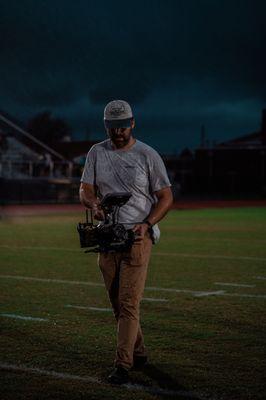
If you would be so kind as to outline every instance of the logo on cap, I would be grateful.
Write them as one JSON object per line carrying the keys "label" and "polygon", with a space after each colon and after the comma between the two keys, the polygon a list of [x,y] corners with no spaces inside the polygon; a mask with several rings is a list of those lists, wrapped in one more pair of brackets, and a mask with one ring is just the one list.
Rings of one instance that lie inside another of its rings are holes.
{"label": "logo on cap", "polygon": [[112,116],[117,117],[124,113],[125,111],[125,107],[123,103],[121,102],[116,102],[116,103],[111,105],[109,112]]}

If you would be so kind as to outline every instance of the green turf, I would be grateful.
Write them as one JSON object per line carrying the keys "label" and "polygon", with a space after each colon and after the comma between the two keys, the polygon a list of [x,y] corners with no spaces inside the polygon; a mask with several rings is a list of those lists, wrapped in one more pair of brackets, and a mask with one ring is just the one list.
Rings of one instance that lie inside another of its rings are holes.
{"label": "green turf", "polygon": [[[266,280],[257,280],[255,276],[266,276],[266,208],[241,208],[235,209],[173,211],[160,223],[162,234],[160,243],[154,247],[146,286],[186,290],[189,292],[145,291],[145,297],[165,298],[169,302],[155,303],[142,302],[141,311],[143,329],[152,364],[142,372],[132,372],[132,381],[145,385],[167,389],[194,391],[200,398],[221,399],[264,399],[265,391],[263,378],[265,343],[265,310]],[[44,322],[18,320],[0,316],[1,336],[1,362],[82,376],[91,376],[103,380],[112,367],[115,345],[115,324],[111,313],[84,310],[64,307],[68,304],[80,306],[110,307],[104,287],[81,284],[86,282],[103,283],[95,254],[84,254],[79,247],[76,225],[83,216],[73,215],[41,216],[1,219],[0,224],[1,275],[0,282],[1,312],[49,319]],[[1,371],[0,399],[144,399],[154,399],[159,397],[143,391],[133,392],[123,388],[60,379],[21,372]],[[74,284],[5,278],[3,275],[74,281],[79,281]],[[196,292],[221,291],[237,296],[209,296],[195,297]],[[249,284],[255,287],[215,286],[215,282]]]}

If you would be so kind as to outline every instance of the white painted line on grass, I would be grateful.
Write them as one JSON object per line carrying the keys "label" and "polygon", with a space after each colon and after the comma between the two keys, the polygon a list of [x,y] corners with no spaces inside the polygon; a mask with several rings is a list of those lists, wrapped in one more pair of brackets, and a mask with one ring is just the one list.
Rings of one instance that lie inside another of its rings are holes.
{"label": "white painted line on grass", "polygon": [[266,280],[266,277],[264,276],[255,276],[254,278],[258,279],[259,280]]}
{"label": "white painted line on grass", "polygon": [[[220,295],[234,296],[243,297],[265,298],[266,295],[254,295],[228,294],[224,291],[220,290],[221,291],[195,291],[187,289],[164,288],[156,287],[146,287],[145,290],[148,291],[159,291],[173,293],[187,293],[192,295],[196,297],[201,297],[215,295],[219,296]],[[39,278],[10,275],[0,275],[0,278],[14,279],[18,280],[33,281],[53,283],[58,283],[80,285],[86,285],[91,286],[104,287],[104,284],[91,282],[81,281],[73,281],[67,280],[51,279]]]}
{"label": "white painted line on grass", "polygon": [[[266,258],[261,257],[243,256],[227,256],[221,255],[199,254],[184,253],[170,252],[153,252],[151,256],[169,256],[180,257],[191,258],[216,259],[235,260],[262,261],[266,262]],[[0,248],[6,248],[12,250],[26,250],[47,251],[51,250],[58,251],[79,252],[81,253],[86,249],[72,248],[41,246],[18,246],[4,245],[0,245]],[[91,254],[96,254],[94,253],[88,253]]]}
{"label": "white painted line on grass", "polygon": [[[67,373],[59,372],[37,368],[28,367],[24,365],[18,365],[3,363],[0,362],[0,369],[13,372],[19,372],[37,375],[42,375],[51,377],[57,379],[72,381],[77,381],[85,383],[104,385],[108,386],[106,383],[95,377],[74,375]],[[154,394],[163,395],[168,395],[177,398],[177,396],[182,396],[188,398],[196,399],[200,400],[200,397],[195,393],[189,391],[179,390],[171,390],[140,385],[127,383],[118,387],[119,388],[124,388],[131,391],[142,391]],[[111,387],[115,390],[115,385]]]}
{"label": "white painted line on grass", "polygon": [[196,297],[205,297],[213,295],[222,295],[226,293],[225,291],[221,290],[220,291],[206,292],[198,292],[200,293],[193,295]]}
{"label": "white painted line on grass", "polygon": [[[51,283],[60,283],[67,284],[82,285],[95,286],[104,287],[104,284],[92,282],[82,281],[76,281],[66,280],[41,278],[29,277],[13,275],[0,275],[0,278],[14,279],[18,280],[33,281]],[[213,294],[220,293],[220,291],[215,292],[201,291],[196,291],[185,289],[166,288],[154,287],[150,287],[149,286],[145,287],[146,292],[147,291],[160,291],[178,293],[188,293],[193,295],[204,294],[208,295],[208,294],[212,295]]]}
{"label": "white painted line on grass", "polygon": [[264,298],[262,299],[266,298],[266,295],[258,295],[254,294],[254,295],[249,294],[245,294],[229,293],[225,293],[224,296],[236,297],[251,298]]}
{"label": "white painted line on grass", "polygon": [[43,246],[22,246],[4,245],[0,245],[0,248],[5,248],[13,250],[21,250],[19,249],[26,250],[47,251],[51,250],[56,251],[62,251],[67,252],[65,251],[72,252],[81,252],[82,250],[83,249],[75,248],[67,248],[61,247]]}
{"label": "white painted line on grass", "polygon": [[225,256],[221,255],[197,254],[177,253],[171,252],[155,252],[157,253],[153,253],[153,255],[170,256],[175,256],[180,257],[191,258],[216,259],[235,260],[241,260],[260,261],[266,261],[266,258],[259,257],[243,256]]}
{"label": "white painted line on grass", "polygon": [[155,302],[167,302],[170,300],[162,298],[156,298],[144,297],[143,296],[142,301]]}
{"label": "white painted line on grass", "polygon": [[48,319],[35,317],[28,316],[24,316],[15,314],[5,313],[1,313],[0,316],[16,319],[31,321],[48,321]]}
{"label": "white painted line on grass", "polygon": [[215,285],[225,286],[240,287],[253,288],[257,286],[255,285],[245,284],[229,283],[218,282],[214,282]]}
{"label": "white painted line on grass", "polygon": [[145,290],[156,291],[160,291],[178,293],[187,293],[197,297],[199,296],[218,295],[225,291],[195,291],[187,289],[181,289],[169,288],[151,287],[145,287]]}
{"label": "white painted line on grass", "polygon": [[23,276],[11,275],[0,275],[0,278],[14,279],[18,280],[33,281],[41,282],[54,283],[70,284],[74,285],[78,285],[95,286],[104,287],[104,284],[100,283],[85,281],[78,281],[66,280],[47,278],[27,277]]}
{"label": "white painted line on grass", "polygon": [[178,391],[167,389],[158,388],[140,385],[138,384],[132,384],[128,383],[121,386],[128,388],[126,389],[133,390],[144,391],[155,395],[168,396],[174,396],[172,397],[177,398],[180,396],[184,398],[190,399],[201,400],[201,398],[195,393],[183,390],[178,390]]}
{"label": "white painted line on grass", "polygon": [[172,292],[178,293],[182,292],[183,293],[190,293],[195,297],[201,297],[214,295],[217,296],[234,296],[241,297],[260,298],[266,298],[266,295],[256,295],[234,294],[226,293],[228,292],[222,290],[218,291],[212,291],[214,292],[208,291],[196,291],[188,290],[184,289],[184,290],[179,289],[163,288],[150,287],[146,287],[145,290],[150,290]]}
{"label": "white painted line on grass", "polygon": [[[112,308],[103,308],[99,307],[85,306],[80,306],[68,304],[69,305],[65,305],[66,308],[82,309],[87,310],[97,311],[112,312]],[[168,302],[168,300],[167,299],[149,298],[142,298],[142,300],[152,302]]]}
{"label": "white painted line on grass", "polygon": [[68,308],[83,309],[88,310],[97,311],[112,312],[112,309],[110,308],[91,307],[87,306],[81,306],[69,305],[64,306]]}
{"label": "white painted line on grass", "polygon": [[9,371],[20,372],[24,372],[33,374],[50,376],[58,379],[71,380],[75,380],[90,383],[102,383],[97,378],[89,377],[84,377],[67,373],[58,372],[46,370],[38,368],[34,368],[28,367],[24,365],[17,365],[2,363],[0,363],[0,369]]}

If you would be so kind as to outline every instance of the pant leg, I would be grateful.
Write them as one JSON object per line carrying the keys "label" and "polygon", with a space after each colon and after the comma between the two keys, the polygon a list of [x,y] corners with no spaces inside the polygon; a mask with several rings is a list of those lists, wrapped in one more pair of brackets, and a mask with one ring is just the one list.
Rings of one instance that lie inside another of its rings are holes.
{"label": "pant leg", "polygon": [[135,350],[135,354],[145,354],[145,350],[143,336],[140,328],[139,319],[139,313],[140,303],[144,289],[152,244],[150,237],[147,234],[142,241],[134,243],[131,250],[127,253],[125,253],[120,265],[119,288],[119,310],[116,359],[115,363],[129,369],[133,365],[133,360],[134,348]]}
{"label": "pant leg", "polygon": [[114,315],[117,321],[118,320],[119,312],[119,304],[118,300],[119,288],[119,278],[120,262],[120,258],[119,253],[100,253],[98,257],[98,264],[102,273],[106,289],[108,293],[109,297],[113,310]]}
{"label": "pant leg", "polygon": [[[117,342],[117,351],[115,363],[118,365],[122,365],[127,368],[131,367],[133,360],[133,353],[136,355],[146,355],[143,336],[139,322],[139,306],[144,288],[146,277],[148,264],[152,245],[148,234],[142,242],[134,244],[130,252],[126,253],[99,253],[98,263],[101,270],[115,317],[118,323]],[[126,307],[126,298],[127,286],[133,290],[128,290],[129,298],[133,295],[132,304],[134,304],[135,312],[137,315],[137,334],[135,334],[136,328],[136,323],[131,324],[130,317],[128,321],[124,314],[131,307]],[[123,322],[120,321],[120,314],[121,304],[123,304],[124,311],[122,316]],[[134,344],[132,351],[132,337]],[[121,274],[121,264],[123,272]],[[130,347],[130,351],[127,351],[128,347]],[[129,280],[129,286],[127,283]],[[124,352],[124,346],[126,349]]]}
{"label": "pant leg", "polygon": [[139,324],[138,331],[136,341],[134,346],[134,350],[133,355],[136,356],[147,356],[147,351],[144,343],[144,339],[140,324],[139,322]]}
{"label": "pant leg", "polygon": [[109,291],[115,280],[117,272],[118,262],[117,255],[114,253],[99,253],[98,258],[98,265],[102,273],[106,289]]}

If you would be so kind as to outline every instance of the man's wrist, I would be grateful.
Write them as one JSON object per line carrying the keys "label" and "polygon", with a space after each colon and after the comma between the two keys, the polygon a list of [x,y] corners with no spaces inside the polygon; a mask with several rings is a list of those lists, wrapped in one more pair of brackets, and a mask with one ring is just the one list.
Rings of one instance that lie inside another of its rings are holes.
{"label": "man's wrist", "polygon": [[153,225],[151,223],[148,219],[145,219],[143,222],[143,223],[148,225],[149,228],[152,228]]}
{"label": "man's wrist", "polygon": [[96,203],[92,203],[91,206],[92,211],[93,210],[97,210],[98,208],[98,204]]}

